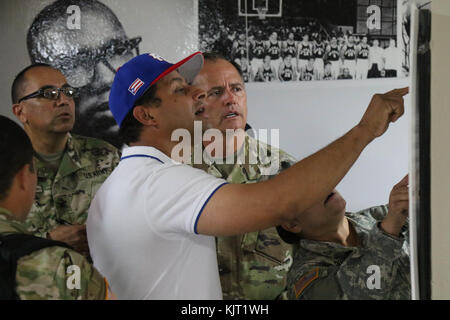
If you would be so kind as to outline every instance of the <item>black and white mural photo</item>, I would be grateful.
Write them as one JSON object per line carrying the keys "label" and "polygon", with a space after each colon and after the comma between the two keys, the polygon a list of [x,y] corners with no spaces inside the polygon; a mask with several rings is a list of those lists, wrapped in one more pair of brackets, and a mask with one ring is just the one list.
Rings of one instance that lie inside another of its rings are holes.
{"label": "black and white mural photo", "polygon": [[[28,53],[27,63],[47,63],[61,70],[70,85],[78,89],[76,100],[76,120],[73,132],[83,135],[96,137],[107,141],[118,147],[123,144],[118,138],[118,128],[109,110],[108,101],[110,88],[117,68],[141,52],[161,52],[161,48],[177,59],[197,50],[218,52],[240,64],[246,82],[291,82],[302,83],[307,81],[401,77],[407,75],[408,69],[405,47],[397,47],[397,13],[400,0],[231,0],[227,1],[211,0],[194,0],[176,4],[178,16],[185,18],[171,24],[171,28],[163,27],[161,20],[155,20],[162,2],[98,0],[46,0],[26,3],[27,21],[25,30],[17,30],[14,34],[22,34],[14,40],[23,43]],[[170,41],[180,29],[184,30],[184,41],[177,43]],[[145,15],[152,15],[153,19],[145,19]],[[172,37],[160,37],[172,33]]]}
{"label": "black and white mural photo", "polygon": [[402,55],[397,43],[397,0],[237,0],[233,1],[199,0],[199,48],[204,51],[216,51],[239,64],[242,68],[246,82],[266,82],[277,81],[281,82],[331,80],[403,77],[405,73],[402,67]]}
{"label": "black and white mural photo", "polygon": [[27,49],[32,63],[47,63],[57,68],[63,72],[69,84],[79,90],[76,100],[76,124],[73,131],[82,135],[98,137],[119,147],[121,143],[117,137],[118,127],[109,110],[108,101],[109,93],[117,68],[139,53],[139,44],[142,40],[141,36],[128,37],[119,19],[109,7],[99,1],[91,0],[58,0],[47,6],[37,14],[27,33]]}
{"label": "black and white mural photo", "polygon": [[[2,43],[8,43],[8,50],[3,50],[2,67],[4,71],[1,77],[0,97],[2,101],[2,110],[14,118],[12,113],[9,109],[11,84],[17,72],[32,63],[47,63],[62,71],[69,85],[76,88],[78,92],[75,98],[75,125],[71,132],[85,136],[100,138],[120,148],[123,144],[118,137],[118,127],[109,109],[108,103],[110,89],[117,69],[136,55],[149,52],[156,53],[165,57],[168,61],[175,62],[198,50],[197,45],[198,11],[195,5],[196,0],[168,2],[165,0],[59,0],[1,0],[0,7],[2,34]],[[173,12],[176,22],[162,18],[168,12]]]}

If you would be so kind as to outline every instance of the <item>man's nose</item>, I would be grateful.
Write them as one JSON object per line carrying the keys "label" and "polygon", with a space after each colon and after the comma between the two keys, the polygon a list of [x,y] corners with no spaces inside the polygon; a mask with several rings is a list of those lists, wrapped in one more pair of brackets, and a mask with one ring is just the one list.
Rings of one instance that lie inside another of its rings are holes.
{"label": "man's nose", "polygon": [[94,68],[93,67],[94,72],[92,80],[90,84],[92,87],[97,89],[100,88],[111,85],[114,79],[116,71],[112,69],[110,65],[104,63],[104,61],[98,61]]}
{"label": "man's nose", "polygon": [[74,98],[71,98],[67,97],[64,93],[60,91],[59,94],[57,101],[56,99],[56,104],[59,108],[59,106],[64,106],[69,104],[73,99]]}
{"label": "man's nose", "polygon": [[233,93],[231,88],[230,87],[226,87],[224,93],[224,102],[226,106],[232,105],[236,103],[236,95]]}
{"label": "man's nose", "polygon": [[102,89],[109,88],[112,84],[117,71],[121,66],[135,56],[132,54],[127,54],[123,55],[117,55],[109,57],[100,57],[96,62],[94,66],[94,70],[92,82],[90,84],[93,88],[98,89]]}
{"label": "man's nose", "polygon": [[206,97],[206,92],[204,90],[197,87],[191,86],[191,90],[193,91],[193,99],[196,101],[204,101]]}

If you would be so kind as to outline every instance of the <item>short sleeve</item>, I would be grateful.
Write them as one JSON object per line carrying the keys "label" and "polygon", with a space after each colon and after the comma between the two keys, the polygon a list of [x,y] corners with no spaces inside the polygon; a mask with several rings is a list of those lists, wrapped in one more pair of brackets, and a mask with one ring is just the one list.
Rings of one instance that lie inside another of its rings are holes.
{"label": "short sleeve", "polygon": [[225,180],[217,178],[202,171],[186,165],[169,165],[159,170],[152,175],[147,184],[145,210],[148,224],[160,235],[165,235],[173,233],[186,233],[197,234],[196,228],[198,220],[204,208],[210,199],[219,188],[227,183]]}

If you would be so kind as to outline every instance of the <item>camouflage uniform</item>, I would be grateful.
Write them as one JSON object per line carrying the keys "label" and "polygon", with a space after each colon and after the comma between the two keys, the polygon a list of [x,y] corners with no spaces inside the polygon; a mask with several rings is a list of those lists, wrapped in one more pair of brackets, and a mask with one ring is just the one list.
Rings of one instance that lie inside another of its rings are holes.
{"label": "camouflage uniform", "polygon": [[[356,247],[346,247],[336,243],[300,239],[292,267],[288,274],[288,299],[389,299],[393,300],[410,299],[411,292],[410,275],[409,247],[406,223],[399,238],[386,233],[380,229],[379,224],[387,213],[387,206],[379,206],[367,209],[357,213],[346,213],[347,217],[352,224],[357,234],[360,245]],[[373,265],[378,266],[380,271],[380,288],[373,288],[375,272],[368,267]]]}
{"label": "camouflage uniform", "polygon": [[28,230],[37,236],[46,237],[48,232],[52,230],[57,226],[63,224],[84,224],[87,218],[88,209],[95,194],[101,185],[111,173],[120,160],[120,156],[118,150],[104,141],[92,138],[69,134],[69,138],[57,172],[55,176],[53,171],[45,166],[44,162],[36,158],[38,181],[35,200],[25,224]]}
{"label": "camouflage uniform", "polygon": [[[66,248],[54,246],[46,248],[36,251],[29,255],[23,257],[18,260],[16,274],[16,291],[21,300],[53,299],[77,300],[84,299],[105,299],[106,293],[106,286],[104,278],[99,273],[83,256],[72,250]],[[15,221],[11,213],[0,207],[0,234],[23,233],[27,233],[25,228],[20,222]],[[67,268],[71,265],[77,265],[80,269],[80,289],[69,289],[66,282],[73,273],[66,273]]]}
{"label": "camouflage uniform", "polygon": [[[224,237],[216,237],[216,244],[221,285],[224,299],[274,299],[280,296],[285,290],[287,272],[292,262],[292,246],[284,243],[279,237],[275,227],[268,229],[236,236]],[[291,166],[296,160],[285,152],[260,142],[258,154],[258,141],[247,135],[245,143],[239,154],[244,159],[243,164],[218,164],[209,158],[204,159],[204,165],[193,165],[219,178],[223,178],[229,182],[241,184],[254,183],[267,180],[276,175],[281,171]]]}

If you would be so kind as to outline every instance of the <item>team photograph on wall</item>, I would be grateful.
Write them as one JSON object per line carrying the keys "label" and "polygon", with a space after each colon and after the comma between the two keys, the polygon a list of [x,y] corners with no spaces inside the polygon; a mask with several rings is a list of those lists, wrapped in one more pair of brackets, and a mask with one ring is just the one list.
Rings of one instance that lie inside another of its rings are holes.
{"label": "team photograph on wall", "polygon": [[403,51],[398,45],[397,36],[397,0],[241,0],[226,1],[214,0],[199,0],[199,50],[217,52],[240,65],[246,82],[293,82],[331,80],[360,80],[374,78],[388,78],[405,77],[407,73]]}

